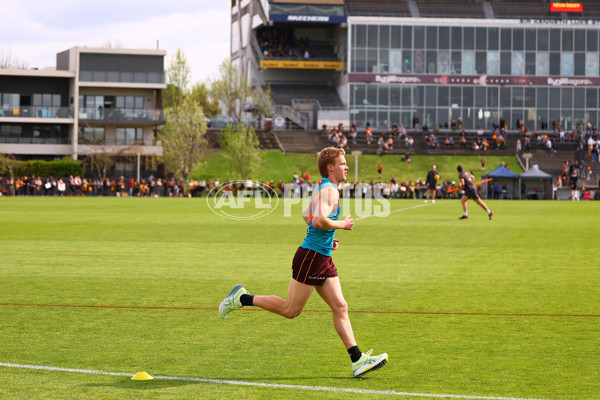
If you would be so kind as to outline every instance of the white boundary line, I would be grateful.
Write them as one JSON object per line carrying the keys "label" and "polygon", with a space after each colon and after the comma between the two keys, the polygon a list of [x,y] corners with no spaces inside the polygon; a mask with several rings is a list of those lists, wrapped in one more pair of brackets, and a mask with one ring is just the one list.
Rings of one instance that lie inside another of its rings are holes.
{"label": "white boundary line", "polygon": [[[447,398],[477,400],[543,400],[541,399],[506,397],[474,396],[467,395],[437,394],[400,392],[390,390],[375,390],[348,388],[298,385],[281,384],[228,380],[170,376],[154,375],[154,378],[161,379],[181,381],[188,381],[226,385],[233,385],[302,390],[364,394],[383,395],[408,396],[430,398]],[[85,369],[75,369],[46,366],[6,363],[0,363],[2,367],[65,372],[117,376],[125,376],[130,377],[135,374],[120,372],[109,372]]]}
{"label": "white boundary line", "polygon": [[[394,212],[399,212],[408,210],[418,208],[432,205],[432,203],[426,203],[415,206],[413,206],[401,209],[397,209],[392,211],[391,210],[389,214],[396,213]],[[377,215],[369,215],[367,216],[359,218],[358,218],[354,221],[358,221],[375,216]]]}

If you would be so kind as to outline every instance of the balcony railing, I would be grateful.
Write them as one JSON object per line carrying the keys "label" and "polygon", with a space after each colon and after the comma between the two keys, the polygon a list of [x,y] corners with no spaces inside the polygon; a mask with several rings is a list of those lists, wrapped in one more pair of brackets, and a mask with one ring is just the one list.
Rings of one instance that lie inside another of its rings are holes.
{"label": "balcony railing", "polygon": [[104,139],[106,138],[91,139],[79,136],[78,143],[83,145],[98,146],[161,146],[162,144],[161,140],[151,139],[145,139],[123,138],[112,138]]}
{"label": "balcony railing", "polygon": [[81,108],[79,111],[79,119],[92,122],[97,121],[130,121],[140,123],[147,122],[145,123],[160,124],[165,123],[164,110],[156,109],[141,109],[119,108]]}
{"label": "balcony railing", "polygon": [[0,110],[0,117],[38,118],[65,118],[69,119],[73,118],[73,109],[70,107],[57,107],[35,106],[21,106],[17,107],[11,106],[3,106]]}
{"label": "balcony railing", "polygon": [[71,143],[69,138],[53,138],[31,137],[7,136],[0,136],[0,143],[19,144],[69,144]]}

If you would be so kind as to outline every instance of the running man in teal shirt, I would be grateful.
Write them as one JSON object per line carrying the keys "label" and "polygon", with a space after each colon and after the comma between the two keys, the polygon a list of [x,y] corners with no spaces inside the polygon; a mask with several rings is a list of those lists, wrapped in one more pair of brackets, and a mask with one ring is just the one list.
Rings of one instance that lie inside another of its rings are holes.
{"label": "running man in teal shirt", "polygon": [[340,207],[338,185],[346,180],[348,168],[346,163],[344,150],[330,147],[320,151],[318,158],[319,170],[323,178],[315,188],[311,201],[303,213],[303,217],[308,226],[306,238],[295,254],[292,264],[292,278],[289,285],[286,300],[274,295],[266,296],[250,295],[241,283],[236,285],[220,304],[219,313],[223,319],[232,311],[247,306],[256,306],[290,319],[299,316],[311,295],[315,289],[332,310],[334,326],[351,358],[353,376],[357,377],[378,369],[385,365],[389,356],[385,353],[373,357],[370,351],[365,354],[360,351],[355,340],[348,313],[348,306],[344,298],[336,268],[331,259],[331,251],[337,249],[339,242],[334,239],[336,229],[353,230],[354,222],[350,215],[339,221]]}

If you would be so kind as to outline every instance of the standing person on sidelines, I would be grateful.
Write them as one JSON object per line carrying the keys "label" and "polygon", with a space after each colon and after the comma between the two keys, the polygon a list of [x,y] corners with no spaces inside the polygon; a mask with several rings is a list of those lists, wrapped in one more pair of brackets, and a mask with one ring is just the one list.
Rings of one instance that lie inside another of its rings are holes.
{"label": "standing person on sidelines", "polygon": [[338,185],[346,180],[348,168],[346,163],[344,150],[328,147],[320,152],[318,158],[319,170],[323,178],[314,189],[311,201],[303,213],[303,217],[308,226],[306,237],[294,256],[292,264],[292,278],[289,284],[286,301],[275,295],[269,296],[250,295],[241,283],[236,285],[220,304],[219,313],[223,319],[232,311],[247,306],[255,306],[290,319],[299,316],[311,295],[315,289],[332,310],[334,326],[350,356],[353,374],[356,378],[385,365],[388,359],[387,353],[371,356],[371,350],[365,354],[360,351],[355,340],[348,313],[348,306],[343,296],[337,271],[331,257],[331,252],[338,248],[338,241],[334,239],[336,229],[352,230],[354,222],[350,215],[339,221],[340,209]]}
{"label": "standing person on sidelines", "polygon": [[462,216],[458,219],[468,219],[467,201],[470,197],[472,199],[486,211],[491,221],[493,213],[487,206],[480,198],[477,192],[477,190],[473,182],[473,175],[469,173],[464,171],[461,165],[458,165],[457,170],[459,174],[460,187],[465,191],[461,198],[462,207],[464,212]]}
{"label": "standing person on sidelines", "polygon": [[431,170],[427,174],[426,179],[427,191],[425,203],[427,203],[431,197],[432,203],[435,203],[435,199],[437,188],[437,182],[440,178],[440,174],[436,169],[436,165],[432,165]]}

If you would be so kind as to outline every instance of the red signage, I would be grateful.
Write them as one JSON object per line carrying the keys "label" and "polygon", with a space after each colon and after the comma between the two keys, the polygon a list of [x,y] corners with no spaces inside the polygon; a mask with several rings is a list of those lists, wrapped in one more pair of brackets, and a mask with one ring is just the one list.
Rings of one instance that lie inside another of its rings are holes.
{"label": "red signage", "polygon": [[554,2],[550,3],[550,12],[574,12],[579,13],[583,12],[583,4],[581,3],[571,3],[557,2]]}

